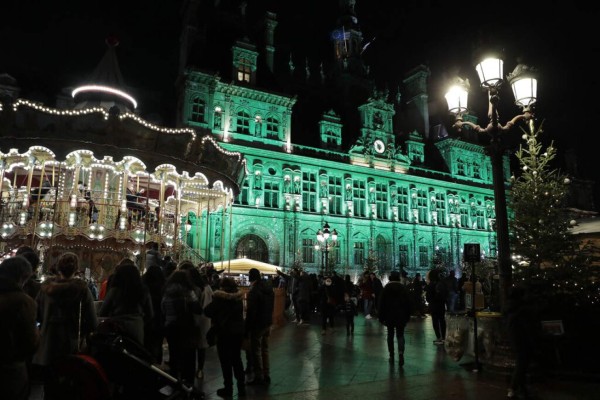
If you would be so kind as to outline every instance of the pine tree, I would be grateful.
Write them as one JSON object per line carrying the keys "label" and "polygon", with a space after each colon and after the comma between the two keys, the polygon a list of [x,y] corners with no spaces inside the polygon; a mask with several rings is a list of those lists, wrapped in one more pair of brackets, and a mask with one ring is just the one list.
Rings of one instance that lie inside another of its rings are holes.
{"label": "pine tree", "polygon": [[590,265],[590,257],[582,256],[585,245],[579,243],[569,231],[569,217],[564,209],[568,192],[569,179],[551,166],[551,162],[556,156],[556,149],[552,143],[544,150],[538,137],[543,131],[541,127],[535,133],[522,135],[527,145],[522,145],[516,155],[520,163],[522,174],[513,182],[511,207],[515,217],[510,221],[512,254],[522,260],[516,267],[514,275],[514,283],[524,282],[532,291],[539,306],[555,316],[567,317],[575,306],[583,310],[584,305],[596,309],[600,306],[600,282],[598,275],[598,269]]}
{"label": "pine tree", "polygon": [[378,261],[374,250],[371,245],[369,249],[368,256],[365,260],[365,263],[363,268],[365,273],[366,272],[370,272],[369,273],[373,272],[377,273],[378,269]]}
{"label": "pine tree", "polygon": [[548,264],[555,265],[564,259],[566,251],[571,248],[572,236],[568,231],[569,225],[569,219],[564,209],[568,192],[569,179],[550,165],[556,156],[557,150],[552,143],[544,149],[538,137],[543,131],[541,126],[530,134],[523,134],[526,145],[521,145],[516,155],[521,167],[521,175],[513,181],[511,207],[515,217],[511,221],[511,240],[513,254],[522,257],[522,264],[537,267]]}

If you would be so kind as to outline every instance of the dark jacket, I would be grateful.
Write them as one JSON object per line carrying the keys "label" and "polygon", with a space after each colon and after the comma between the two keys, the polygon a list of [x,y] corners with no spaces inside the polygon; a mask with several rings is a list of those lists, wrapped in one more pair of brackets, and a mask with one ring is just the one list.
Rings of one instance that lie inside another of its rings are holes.
{"label": "dark jacket", "polygon": [[6,365],[12,363],[26,360],[34,353],[39,341],[39,334],[36,325],[36,305],[34,300],[30,297],[13,281],[7,278],[0,278],[0,365]]}
{"label": "dark jacket", "polygon": [[429,308],[429,312],[432,313],[441,314],[445,313],[445,309],[447,293],[447,289],[445,283],[439,280],[437,281],[430,281],[425,288],[426,298]]}
{"label": "dark jacket", "polygon": [[262,280],[256,280],[251,286],[247,294],[247,302],[246,319],[245,323],[246,333],[253,331],[259,331],[269,327],[272,325],[272,317],[274,306],[274,290]]}
{"label": "dark jacket", "polygon": [[39,333],[35,325],[36,313],[36,305],[34,300],[29,296],[11,279],[0,276],[0,399],[26,399],[29,391],[26,362],[33,354],[39,342]]}
{"label": "dark jacket", "polygon": [[240,336],[244,334],[243,303],[243,292],[228,293],[222,290],[217,290],[213,293],[212,302],[208,304],[204,310],[204,314],[211,319],[212,324],[215,328],[218,337],[233,336]]}
{"label": "dark jacket", "polygon": [[76,278],[68,279],[55,278],[46,280],[42,285],[40,292],[37,298],[38,308],[38,320],[41,324],[41,342],[38,351],[34,356],[33,363],[45,366],[51,364],[58,359],[66,355],[74,353],[78,350],[78,338],[83,338],[97,328],[96,312],[92,295],[85,281]]}
{"label": "dark jacket", "polygon": [[382,291],[379,303],[378,317],[380,322],[387,326],[396,326],[399,324],[406,325],[410,318],[411,312],[411,303],[409,293],[405,285],[398,281],[389,281]]}
{"label": "dark jacket", "polygon": [[143,296],[136,303],[126,304],[123,299],[123,288],[118,287],[114,287],[109,290],[101,307],[98,313],[98,317],[109,317],[120,326],[124,334],[138,342],[140,344],[144,344],[144,328],[152,322],[154,315],[154,311],[151,297],[148,289],[144,286]]}
{"label": "dark jacket", "polygon": [[167,284],[163,298],[161,302],[161,309],[163,317],[166,334],[168,339],[177,340],[184,348],[195,348],[197,344],[196,337],[194,333],[195,322],[194,317],[195,314],[202,314],[203,310],[199,300],[193,290],[186,288],[179,284]]}

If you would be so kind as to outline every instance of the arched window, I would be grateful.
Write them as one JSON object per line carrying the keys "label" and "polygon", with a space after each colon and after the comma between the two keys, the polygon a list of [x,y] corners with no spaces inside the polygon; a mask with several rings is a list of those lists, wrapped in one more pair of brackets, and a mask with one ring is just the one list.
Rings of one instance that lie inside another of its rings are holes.
{"label": "arched window", "polygon": [[240,110],[237,115],[236,126],[236,131],[237,133],[248,134],[250,133],[250,115],[244,110]]}
{"label": "arched window", "polygon": [[205,121],[205,108],[206,104],[203,99],[197,97],[192,100],[191,119],[191,121],[199,123],[204,123]]}

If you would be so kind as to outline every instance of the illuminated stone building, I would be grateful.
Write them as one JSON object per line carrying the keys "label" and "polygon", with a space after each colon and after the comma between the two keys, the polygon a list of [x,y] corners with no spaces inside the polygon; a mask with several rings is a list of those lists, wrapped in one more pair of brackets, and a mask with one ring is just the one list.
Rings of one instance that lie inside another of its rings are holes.
{"label": "illuminated stone building", "polygon": [[[406,73],[401,90],[394,93],[376,87],[361,56],[365,45],[351,1],[343,1],[335,27],[331,25],[330,48],[318,58],[296,54],[286,45],[294,36],[276,35],[280,23],[276,14],[269,11],[206,6],[201,2],[188,2],[181,39],[181,75],[179,83],[178,116],[181,125],[212,136],[225,149],[244,154],[249,171],[233,206],[233,221],[220,221],[225,216],[214,214],[210,223],[200,222],[212,230],[211,234],[193,236],[188,243],[210,260],[247,257],[286,267],[300,265],[313,273],[324,267],[323,253],[316,249],[318,231],[326,222],[337,231],[337,243],[329,252],[329,265],[340,273],[360,274],[368,257],[375,257],[378,270],[382,273],[402,267],[412,276],[417,272],[424,273],[432,267],[434,258],[449,268],[460,268],[463,243],[479,243],[487,258],[496,256],[495,218],[490,161],[482,144],[449,137],[441,126],[430,127],[427,67],[421,65]],[[229,253],[221,254],[221,240],[226,240]],[[508,157],[506,157],[505,180],[509,183]]]}

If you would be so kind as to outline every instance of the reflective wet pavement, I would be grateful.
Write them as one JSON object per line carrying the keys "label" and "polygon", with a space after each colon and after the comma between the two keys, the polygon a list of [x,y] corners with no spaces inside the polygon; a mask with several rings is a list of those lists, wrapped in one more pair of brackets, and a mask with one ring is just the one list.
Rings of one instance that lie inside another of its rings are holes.
{"label": "reflective wet pavement", "polygon": [[[247,386],[247,399],[309,400],[326,399],[362,400],[393,399],[417,400],[442,399],[474,399],[495,400],[507,398],[508,376],[486,371],[485,366],[478,372],[472,372],[467,366],[470,360],[465,356],[458,363],[447,355],[443,347],[432,344],[435,338],[430,319],[411,319],[406,330],[405,366],[389,363],[384,327],[376,320],[367,320],[360,315],[355,318],[355,331],[353,336],[347,336],[342,316],[337,318],[335,330],[322,336],[319,316],[314,314],[312,324],[299,326],[291,322],[273,329],[270,340],[271,382],[270,386]],[[538,377],[532,380],[531,388],[537,399],[550,400],[575,400],[600,399],[600,381],[560,378]],[[204,392],[206,399],[221,399],[215,393],[223,384],[215,348],[209,348],[203,378],[195,383]],[[41,400],[40,389],[36,387],[30,399]],[[238,398],[234,388],[234,398]]]}

